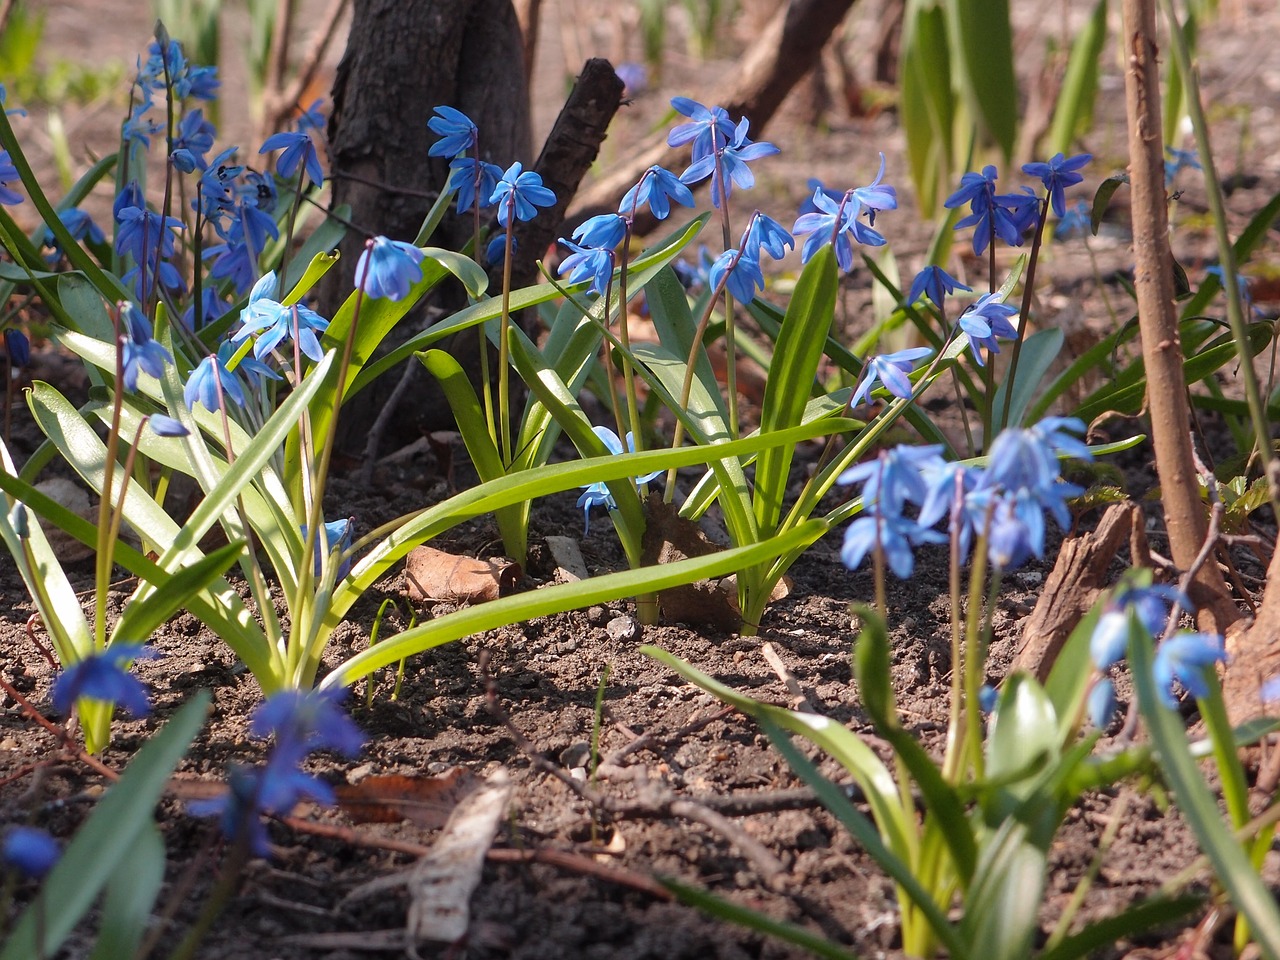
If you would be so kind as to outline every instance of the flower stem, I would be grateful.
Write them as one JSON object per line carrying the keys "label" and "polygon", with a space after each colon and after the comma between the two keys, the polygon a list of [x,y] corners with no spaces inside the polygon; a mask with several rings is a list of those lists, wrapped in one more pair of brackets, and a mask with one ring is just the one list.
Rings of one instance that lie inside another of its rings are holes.
{"label": "flower stem", "polygon": [[502,307],[500,320],[498,353],[498,413],[502,460],[504,467],[509,467],[513,458],[512,453],[510,415],[510,375],[508,357],[508,332],[510,324],[510,296],[511,290],[513,253],[512,249],[515,215],[513,209],[508,219],[502,283]]}
{"label": "flower stem", "polygon": [[1033,240],[1024,283],[1022,301],[1019,315],[1018,334],[1014,341],[1006,383],[1004,403],[999,422],[1001,430],[1007,428],[1013,394],[1016,372],[1023,343],[1026,337],[1031,301],[1034,294],[1035,276],[1050,204],[1047,194],[1042,203],[1036,231]]}

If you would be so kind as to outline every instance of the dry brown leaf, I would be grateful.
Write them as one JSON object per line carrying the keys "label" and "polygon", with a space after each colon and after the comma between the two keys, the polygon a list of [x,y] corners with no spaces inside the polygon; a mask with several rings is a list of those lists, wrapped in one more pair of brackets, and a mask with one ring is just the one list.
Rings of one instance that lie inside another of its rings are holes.
{"label": "dry brown leaf", "polygon": [[450,554],[427,546],[420,546],[411,551],[406,559],[407,592],[410,600],[418,602],[426,600],[477,603],[497,599],[502,593],[511,591],[520,575],[519,565],[507,560],[482,560]]}
{"label": "dry brown leaf", "polygon": [[340,785],[334,789],[338,805],[355,823],[394,822],[406,819],[427,829],[435,829],[444,825],[460,801],[479,787],[481,782],[473,773],[461,767],[455,767],[437,777],[421,776],[389,775],[368,777],[353,785]]}

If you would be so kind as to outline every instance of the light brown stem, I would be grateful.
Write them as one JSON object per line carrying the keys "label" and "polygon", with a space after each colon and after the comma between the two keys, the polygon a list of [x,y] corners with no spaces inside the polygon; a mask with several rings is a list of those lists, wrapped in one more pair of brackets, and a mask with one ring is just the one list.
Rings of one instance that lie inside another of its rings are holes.
{"label": "light brown stem", "polygon": [[[1164,176],[1161,110],[1155,25],[1155,0],[1124,0],[1122,7],[1127,58],[1125,73],[1136,290],[1154,448],[1172,558],[1178,569],[1190,569],[1204,541],[1207,525],[1206,511],[1200,498],[1188,424],[1190,411],[1186,395],[1183,361],[1174,296],[1172,257],[1169,241]],[[1216,563],[1200,566],[1192,591],[1202,628],[1220,632],[1240,617]]]}

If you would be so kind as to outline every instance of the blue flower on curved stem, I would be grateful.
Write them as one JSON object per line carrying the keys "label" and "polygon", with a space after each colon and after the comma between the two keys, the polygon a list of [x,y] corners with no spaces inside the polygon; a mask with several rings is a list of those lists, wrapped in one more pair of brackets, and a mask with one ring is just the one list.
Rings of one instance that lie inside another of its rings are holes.
{"label": "blue flower on curved stem", "polygon": [[121,302],[120,309],[124,327],[121,337],[121,347],[123,351],[123,386],[130,392],[136,391],[139,372],[143,371],[157,379],[163,378],[164,363],[172,363],[172,357],[166,349],[153,339],[151,323],[133,303]]}
{"label": "blue flower on curved stem", "polygon": [[930,355],[933,351],[928,347],[915,347],[875,357],[867,362],[861,382],[849,401],[851,407],[857,406],[863,399],[869,399],[870,393],[878,380],[892,394],[902,399],[909,399],[912,393],[912,385],[907,376],[914,368],[914,362]]}
{"label": "blue flower on curved stem", "polygon": [[942,543],[947,541],[941,533],[921,526],[915,521],[901,516],[886,515],[877,511],[860,517],[853,521],[846,531],[841,553],[842,563],[851,570],[857,568],[878,543],[890,568],[899,579],[907,579],[912,575],[914,564],[914,548],[927,543]]}
{"label": "blue flower on curved stem", "polygon": [[937,265],[928,265],[917,274],[913,281],[906,299],[906,304],[914,304],[926,295],[940,310],[943,306],[945,297],[959,290],[970,292],[972,288],[963,284]]}
{"label": "blue flower on curved stem", "polygon": [[478,142],[478,129],[468,116],[453,107],[441,105],[434,108],[435,115],[428,122],[428,129],[441,136],[428,150],[428,156],[456,158],[464,153],[475,149]]}
{"label": "blue flower on curved stem", "polygon": [[759,262],[759,251],[764,251],[777,261],[784,258],[788,249],[793,249],[795,245],[794,237],[777,221],[757,211],[752,217],[744,234],[741,246]]}
{"label": "blue flower on curved stem", "polygon": [[1116,711],[1116,701],[1114,683],[1108,678],[1101,678],[1089,691],[1086,701],[1087,713],[1093,726],[1102,732],[1107,729]]}
{"label": "blue flower on curved stem", "polygon": [[557,273],[562,277],[567,276],[568,281],[575,284],[590,279],[590,292],[601,295],[605,293],[614,270],[614,255],[611,249],[606,247],[598,248],[584,247],[562,238],[559,242],[574,251],[561,262]]}
{"label": "blue flower on curved stem", "polygon": [[184,388],[184,403],[192,411],[198,402],[212,412],[216,412],[224,406],[220,401],[229,401],[238,406],[244,406],[245,398],[239,379],[227,366],[234,349],[232,341],[225,341],[220,347],[217,355],[206,356],[192,371]]}
{"label": "blue flower on curved stem", "polygon": [[29,340],[24,332],[18,329],[10,327],[4,330],[4,342],[9,364],[14,367],[25,367],[30,361],[31,349]]}
{"label": "blue flower on curved stem", "polygon": [[[319,577],[322,572],[323,559],[326,554],[345,553],[352,545],[354,533],[354,520],[349,518],[340,520],[322,523],[324,534],[323,539],[328,547],[322,547],[321,537],[317,536],[314,549],[315,557],[314,576]],[[335,582],[343,579],[351,569],[354,558],[350,555],[345,555],[340,563],[335,576]],[[302,525],[301,531],[304,542],[307,535],[307,525]]]}
{"label": "blue flower on curved stem", "polygon": [[520,162],[516,161],[505,171],[495,187],[489,199],[489,203],[498,207],[497,217],[500,225],[506,227],[510,225],[512,216],[521,221],[532,220],[537,214],[536,207],[549,207],[556,203],[555,193],[544,186],[541,176],[535,171],[526,171]]}
{"label": "blue flower on curved stem", "polygon": [[618,211],[624,217],[631,218],[639,208],[648,203],[652,214],[658,221],[669,217],[671,200],[688,207],[694,206],[694,199],[689,187],[670,171],[654,164],[644,173],[638,183],[628,190],[619,204]]}
{"label": "blue flower on curved stem", "polygon": [[1019,331],[1007,320],[1018,313],[1018,309],[1001,301],[999,293],[982,295],[958,320],[960,328],[969,336],[969,343],[975,359],[980,366],[985,364],[980,348],[984,348],[993,353],[999,353],[997,339],[1016,339]]}
{"label": "blue flower on curved stem", "polygon": [[1164,703],[1171,708],[1176,708],[1177,701],[1172,692],[1173,684],[1175,680],[1197,699],[1202,699],[1210,695],[1210,685],[1205,678],[1205,669],[1217,663],[1227,661],[1223,638],[1215,633],[1178,633],[1159,645],[1152,668],[1157,688]]}
{"label": "blue flower on curved stem", "polygon": [[5,150],[0,150],[0,204],[9,205],[15,205],[23,202],[23,196],[8,188],[8,183],[19,181],[20,176],[12,161],[10,154]]}
{"label": "blue flower on curved stem", "polygon": [[624,239],[627,227],[627,221],[622,215],[609,213],[594,216],[582,222],[571,233],[571,238],[583,247],[614,249]]}
{"label": "blue flower on curved stem", "polygon": [[422,280],[421,262],[424,258],[423,250],[408,242],[391,240],[384,236],[377,236],[368,241],[357,262],[355,273],[357,287],[361,287],[369,297],[399,301],[409,294],[412,285]]}
{"label": "blue flower on curved stem", "polygon": [[754,299],[757,289],[763,289],[764,283],[763,275],[758,261],[746,253],[730,247],[722,253],[710,267],[709,279],[712,289],[719,288],[722,282],[730,294],[741,303],[749,303]]}
{"label": "blue flower on curved stem", "polygon": [[304,167],[307,175],[315,186],[323,186],[324,176],[314,142],[307,133],[293,132],[280,132],[268,137],[259,150],[259,154],[282,150],[276,161],[276,171],[281,177],[290,178],[294,176],[300,166]]}
{"label": "blue flower on curved stem", "polygon": [[75,701],[83,697],[120,705],[135,717],[144,717],[151,711],[146,688],[138,678],[129,672],[128,666],[136,660],[153,658],[159,655],[156,651],[140,644],[117,643],[101,651],[96,651],[65,669],[55,679],[51,694],[52,705],[60,712],[66,713]]}
{"label": "blue flower on curved stem", "polygon": [[456,192],[457,212],[462,213],[472,211],[478,201],[482,209],[493,205],[491,198],[503,173],[503,169],[494,164],[468,157],[460,157],[450,162],[451,174],[446,188]]}
{"label": "blue flower on curved stem", "polygon": [[1060,218],[1064,216],[1066,210],[1064,188],[1083,182],[1083,177],[1078,171],[1093,159],[1090,154],[1082,154],[1067,158],[1059,151],[1047,162],[1034,162],[1023,165],[1022,172],[1040,179],[1048,193],[1054,214]]}

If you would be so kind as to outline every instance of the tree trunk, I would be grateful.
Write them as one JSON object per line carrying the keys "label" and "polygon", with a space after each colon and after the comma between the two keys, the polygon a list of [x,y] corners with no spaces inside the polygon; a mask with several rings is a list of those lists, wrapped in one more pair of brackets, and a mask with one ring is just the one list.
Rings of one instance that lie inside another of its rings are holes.
{"label": "tree trunk", "polygon": [[[505,167],[515,160],[528,161],[531,152],[528,101],[520,30],[510,0],[438,0],[406,3],[399,0],[355,0],[351,32],[333,84],[334,107],[329,128],[334,207],[349,203],[354,226],[340,246],[342,259],[326,278],[320,290],[322,313],[330,317],[354,287],[354,266],[367,236],[378,234],[401,240],[412,240],[448,176],[448,159],[427,156],[435,137],[426,126],[436,105],[450,105],[465,112],[480,128],[480,157]],[[394,374],[370,386],[343,410],[340,445],[363,438],[396,383]],[[428,394],[415,390],[419,408],[412,412],[430,428],[453,423],[441,395],[433,388]],[[450,215],[442,224],[432,244],[458,250],[472,236],[471,220]],[[399,341],[423,325],[425,310],[415,309],[391,338]],[[449,310],[463,305],[461,291],[442,288],[433,305]],[[388,440],[407,440],[416,433],[414,414],[398,418],[406,429]]]}

